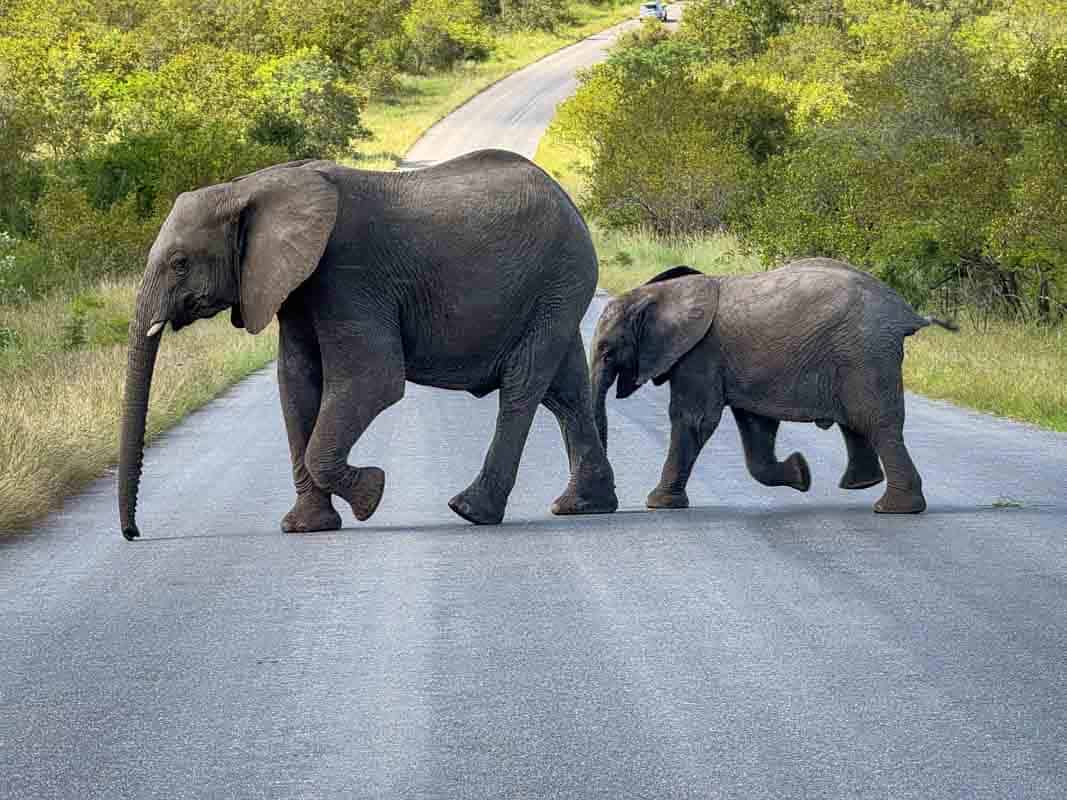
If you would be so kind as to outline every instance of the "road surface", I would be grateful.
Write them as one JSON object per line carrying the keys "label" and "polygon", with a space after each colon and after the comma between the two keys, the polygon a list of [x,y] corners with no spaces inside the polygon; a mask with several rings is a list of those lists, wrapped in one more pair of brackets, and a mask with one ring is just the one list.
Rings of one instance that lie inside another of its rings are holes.
{"label": "road surface", "polygon": [[[910,396],[907,436],[926,483],[930,509],[923,517],[887,518],[870,513],[878,489],[848,493],[835,488],[846,458],[839,435],[807,425],[783,425],[780,454],[802,448],[812,465],[814,487],[808,495],[756,485],[745,473],[737,432],[728,414],[694,471],[688,511],[646,512],[642,500],[656,481],[668,439],[665,386],[609,403],[612,450],[622,507],[617,515],[558,519],[546,511],[566,480],[564,453],[554,418],[538,414],[504,526],[476,529],[452,515],[445,503],[475,475],[491,433],[496,399],[410,386],[406,398],[376,421],[352,458],[387,470],[386,495],[374,519],[330,534],[286,536],[276,526],[293,499],[274,375],[260,372],[178,426],[147,451],[140,509],[142,540],[127,544],[118,533],[113,477],[98,482],[32,531],[0,538],[0,798],[745,798],[1063,798],[1067,780],[1067,437]],[[586,335],[606,299],[597,297],[586,320]],[[496,145],[513,145],[504,126]]]}

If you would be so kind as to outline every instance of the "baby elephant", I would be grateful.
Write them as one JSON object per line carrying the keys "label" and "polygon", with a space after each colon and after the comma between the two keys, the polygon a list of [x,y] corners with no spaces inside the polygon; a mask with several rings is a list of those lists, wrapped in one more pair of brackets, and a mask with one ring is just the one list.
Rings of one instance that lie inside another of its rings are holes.
{"label": "baby elephant", "polygon": [[697,456],[718,425],[724,405],[730,406],[739,428],[750,473],[761,484],[809,490],[811,478],[806,459],[798,452],[779,462],[775,455],[775,440],[780,421],[813,422],[825,429],[837,422],[845,439],[849,462],[839,486],[848,490],[875,486],[888,474],[887,489],[873,508],[880,513],[920,513],[926,508],[921,479],[902,440],[905,412],[901,369],[904,338],[933,323],[955,331],[955,325],[917,314],[896,292],[866,273],[829,258],[804,259],[769,272],[738,277],[709,277],[687,267],[675,267],[609,303],[598,323],[592,349],[592,375],[597,425],[606,448],[607,436],[605,400],[608,389],[618,379],[617,396],[625,399],[650,378],[656,386],[670,380],[671,443],[659,484],[646,499],[650,508],[687,508],[686,485]]}

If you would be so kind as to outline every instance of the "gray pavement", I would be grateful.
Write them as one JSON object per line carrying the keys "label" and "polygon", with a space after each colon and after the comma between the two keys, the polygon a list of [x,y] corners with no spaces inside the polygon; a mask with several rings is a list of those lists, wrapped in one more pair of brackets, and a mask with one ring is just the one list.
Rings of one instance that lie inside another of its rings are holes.
{"label": "gray pavement", "polygon": [[[845,493],[835,487],[846,460],[839,434],[806,425],[783,425],[779,452],[805,451],[815,480],[809,494],[758,486],[747,475],[729,414],[698,463],[689,490],[694,509],[666,513],[642,509],[668,446],[667,389],[644,388],[628,401],[609,401],[611,449],[622,507],[617,515],[558,519],[546,510],[566,481],[565,457],[554,418],[538,413],[504,526],[476,529],[452,515],[445,503],[475,475],[491,433],[497,400],[409,385],[406,398],[377,419],[351,458],[387,470],[386,496],[373,519],[330,534],[286,536],[276,526],[293,499],[275,376],[264,370],[187,419],[147,450],[139,518],[144,539],[127,544],[118,533],[113,477],[98,481],[34,530],[0,538],[0,798],[1063,798],[1067,782],[1067,437],[910,396],[906,436],[925,479],[930,511],[919,517],[887,518],[869,511],[879,489]],[[586,337],[606,298],[597,297],[586,320]]]}

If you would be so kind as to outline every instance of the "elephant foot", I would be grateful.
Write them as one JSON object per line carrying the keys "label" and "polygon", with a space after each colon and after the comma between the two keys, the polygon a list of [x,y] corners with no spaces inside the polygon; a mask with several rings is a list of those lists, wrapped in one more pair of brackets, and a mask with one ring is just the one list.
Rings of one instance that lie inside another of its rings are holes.
{"label": "elephant foot", "polygon": [[646,506],[651,509],[684,509],[689,507],[689,499],[685,490],[677,491],[670,491],[657,488],[650,493],[646,500]]}
{"label": "elephant foot", "polygon": [[329,494],[316,492],[298,495],[296,503],[281,521],[281,530],[286,533],[299,533],[337,530],[341,528],[341,516],[334,510]]}
{"label": "elephant foot", "polygon": [[569,515],[614,513],[618,507],[618,500],[615,492],[614,477],[609,465],[600,470],[586,469],[580,470],[570,482],[566,490],[553,503],[550,509],[554,515]]}
{"label": "elephant foot", "polygon": [[495,525],[500,523],[503,519],[507,501],[500,501],[494,498],[488,489],[476,483],[458,494],[449,501],[448,505],[456,514],[471,523],[481,525]]}
{"label": "elephant foot", "polygon": [[373,515],[381,501],[385,484],[385,473],[381,468],[371,466],[355,469],[356,476],[349,491],[344,494],[344,498],[348,501],[357,520],[365,521]]}
{"label": "elephant foot", "polygon": [[884,479],[884,474],[880,466],[877,462],[872,466],[867,466],[866,468],[856,467],[850,464],[839,483],[839,488],[847,490],[862,490],[880,484]]}
{"label": "elephant foot", "polygon": [[839,484],[844,489],[868,489],[872,486],[876,486],[887,478],[881,469],[877,456],[872,452],[865,454],[866,458],[850,459]]}
{"label": "elephant foot", "polygon": [[567,491],[553,502],[550,511],[555,515],[607,514],[612,513],[618,509],[618,502],[617,497],[613,489],[594,496],[583,496],[575,492]]}
{"label": "elephant foot", "polygon": [[924,512],[927,505],[921,489],[916,489],[911,491],[896,489],[890,486],[879,500],[874,504],[874,512],[882,514],[916,514]]}
{"label": "elephant foot", "polygon": [[793,452],[783,463],[786,475],[790,476],[785,484],[801,492],[807,492],[811,486],[811,471],[805,458],[800,452]]}

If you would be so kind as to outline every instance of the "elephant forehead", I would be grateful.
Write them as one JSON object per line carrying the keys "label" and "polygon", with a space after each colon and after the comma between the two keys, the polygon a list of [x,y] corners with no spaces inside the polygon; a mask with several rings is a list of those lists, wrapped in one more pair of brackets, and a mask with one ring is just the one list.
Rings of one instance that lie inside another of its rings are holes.
{"label": "elephant forehead", "polygon": [[614,301],[607,306],[602,313],[598,321],[597,327],[598,331],[605,331],[616,324],[623,318],[625,311],[623,304],[618,301]]}
{"label": "elephant forehead", "polygon": [[214,187],[180,194],[163,224],[152,248],[152,256],[163,256],[166,249],[180,249],[194,247],[200,237],[206,234],[213,234],[218,228],[220,210],[226,198]]}

